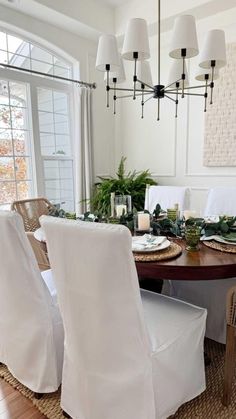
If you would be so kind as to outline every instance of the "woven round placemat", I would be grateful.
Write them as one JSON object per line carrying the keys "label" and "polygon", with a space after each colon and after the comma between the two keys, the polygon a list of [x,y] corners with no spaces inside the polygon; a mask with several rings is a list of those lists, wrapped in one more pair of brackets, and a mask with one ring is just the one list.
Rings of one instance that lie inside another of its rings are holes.
{"label": "woven round placemat", "polygon": [[216,250],[223,252],[232,253],[236,254],[236,245],[225,244],[217,242],[213,240],[214,241],[203,241],[204,245],[213,249]]}
{"label": "woven round placemat", "polygon": [[176,257],[181,254],[182,250],[181,246],[173,242],[172,241],[170,245],[168,248],[154,252],[148,253],[139,253],[133,252],[135,261],[138,262],[148,262],[159,261],[169,259]]}

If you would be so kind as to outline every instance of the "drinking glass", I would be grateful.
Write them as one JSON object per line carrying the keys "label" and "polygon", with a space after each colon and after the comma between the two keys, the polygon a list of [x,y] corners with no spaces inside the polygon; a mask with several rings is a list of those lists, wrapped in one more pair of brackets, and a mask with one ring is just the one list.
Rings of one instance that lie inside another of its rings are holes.
{"label": "drinking glass", "polygon": [[185,231],[186,249],[186,250],[191,251],[197,251],[198,249],[198,245],[200,240],[201,234],[201,228],[198,226],[194,225],[191,225],[186,227]]}

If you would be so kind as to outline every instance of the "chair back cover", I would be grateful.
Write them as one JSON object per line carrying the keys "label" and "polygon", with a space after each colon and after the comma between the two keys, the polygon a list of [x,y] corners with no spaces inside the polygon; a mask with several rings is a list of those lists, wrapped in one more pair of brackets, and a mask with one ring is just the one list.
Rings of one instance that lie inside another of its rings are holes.
{"label": "chair back cover", "polygon": [[153,211],[158,203],[164,211],[168,208],[173,208],[175,204],[179,204],[179,210],[182,211],[189,208],[189,198],[190,192],[189,188],[185,187],[173,186],[155,186],[151,185],[146,189],[145,202],[145,207],[151,214]]}
{"label": "chair back cover", "polygon": [[22,218],[18,213],[7,211],[0,211],[0,264],[1,268],[0,277],[0,305],[1,309],[0,324],[0,362],[4,363],[17,379],[33,391],[40,392],[51,392],[57,389],[61,381],[61,374],[58,370],[55,349],[54,334],[52,320],[54,308],[52,298],[47,287],[42,278],[35,258],[32,249],[24,231]]}
{"label": "chair back cover", "polygon": [[154,403],[152,383],[151,348],[148,334],[144,323],[141,300],[136,270],[131,249],[131,235],[128,229],[122,226],[66,220],[43,216],[40,221],[45,231],[48,245],[49,256],[55,279],[65,332],[65,355],[63,371],[61,406],[64,410],[74,418],[105,419],[154,419]]}
{"label": "chair back cover", "polygon": [[225,215],[236,216],[236,187],[216,187],[211,189],[210,188],[208,195],[207,202],[204,213],[205,216],[220,215]]}

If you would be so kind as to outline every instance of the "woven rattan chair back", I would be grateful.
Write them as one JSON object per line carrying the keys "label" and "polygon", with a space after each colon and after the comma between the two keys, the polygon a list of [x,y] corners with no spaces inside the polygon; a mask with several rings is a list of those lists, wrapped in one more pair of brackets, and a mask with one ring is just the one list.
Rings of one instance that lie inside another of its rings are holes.
{"label": "woven rattan chair back", "polygon": [[39,221],[40,215],[48,215],[50,208],[53,208],[53,205],[45,198],[36,198],[32,199],[14,201],[11,206],[11,209],[18,212],[22,216],[24,224],[25,231],[27,232],[31,231],[32,233],[40,227]]}
{"label": "woven rattan chair back", "polygon": [[236,354],[236,286],[229,289],[227,296],[227,307],[226,311],[227,321],[226,349],[225,360],[224,383],[223,393],[223,397],[222,401],[223,405],[228,406],[231,401],[233,380],[235,372]]}

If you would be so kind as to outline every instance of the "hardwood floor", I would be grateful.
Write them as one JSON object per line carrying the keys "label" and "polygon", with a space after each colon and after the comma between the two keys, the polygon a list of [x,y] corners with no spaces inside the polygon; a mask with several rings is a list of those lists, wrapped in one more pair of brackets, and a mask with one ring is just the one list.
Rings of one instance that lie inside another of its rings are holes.
{"label": "hardwood floor", "polygon": [[45,416],[38,411],[32,404],[32,402],[20,394],[20,392],[16,390],[2,379],[0,379],[0,419],[45,419]]}

